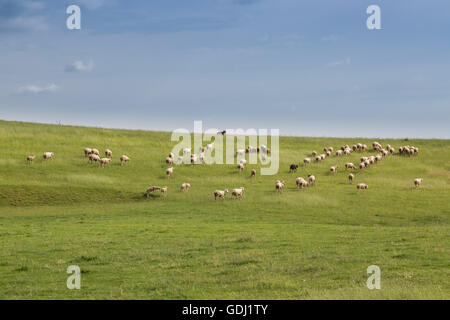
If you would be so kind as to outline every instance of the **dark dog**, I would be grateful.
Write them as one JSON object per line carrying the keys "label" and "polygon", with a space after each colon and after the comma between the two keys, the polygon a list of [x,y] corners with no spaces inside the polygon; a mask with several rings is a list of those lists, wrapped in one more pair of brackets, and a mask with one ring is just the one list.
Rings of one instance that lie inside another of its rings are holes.
{"label": "dark dog", "polygon": [[291,164],[290,167],[290,172],[296,172],[299,166],[295,164]]}

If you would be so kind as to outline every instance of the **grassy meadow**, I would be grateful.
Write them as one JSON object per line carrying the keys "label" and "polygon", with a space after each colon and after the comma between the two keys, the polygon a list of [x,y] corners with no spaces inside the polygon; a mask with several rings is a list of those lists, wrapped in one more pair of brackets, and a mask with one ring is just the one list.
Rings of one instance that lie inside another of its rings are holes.
{"label": "grassy meadow", "polygon": [[[170,180],[165,175],[165,158],[174,146],[169,132],[119,130],[0,121],[0,299],[450,299],[450,140],[280,137],[280,167],[278,175],[250,177],[250,170],[260,165],[247,165],[242,174],[232,165],[177,165]],[[373,140],[394,146],[397,152],[365,170],[345,170],[344,162],[359,163],[360,156],[376,154],[371,150],[340,157],[332,156],[317,164],[299,168],[297,173],[289,173],[289,164],[300,162],[314,150],[321,152],[326,145],[337,149],[344,144],[366,143],[370,149]],[[104,168],[89,164],[83,153],[84,147],[94,147],[103,152],[107,147],[113,151],[113,162]],[[245,186],[244,199],[235,201],[229,193],[224,200],[214,201],[213,190]],[[82,269],[80,290],[68,290],[66,268],[76,264]],[[368,290],[366,268],[377,264],[381,269],[381,290]],[[316,185],[299,191],[295,185],[295,177],[307,177],[308,172],[316,175]],[[151,185],[168,186],[168,196],[144,197],[143,192]],[[397,155],[399,145],[414,145],[421,150],[417,156],[408,157]],[[276,179],[287,181],[283,194],[275,193]],[[42,161],[44,151],[55,152],[54,160]],[[370,189],[357,192],[355,185],[361,182],[367,183]],[[122,167],[118,159],[124,153],[132,160]],[[181,182],[190,182],[190,192],[180,192]],[[418,177],[425,179],[419,189],[414,187],[413,180]],[[338,164],[340,168],[336,174],[329,173],[329,166]],[[32,165],[27,164],[26,155],[37,155]],[[352,186],[347,177],[350,171],[357,176]]]}

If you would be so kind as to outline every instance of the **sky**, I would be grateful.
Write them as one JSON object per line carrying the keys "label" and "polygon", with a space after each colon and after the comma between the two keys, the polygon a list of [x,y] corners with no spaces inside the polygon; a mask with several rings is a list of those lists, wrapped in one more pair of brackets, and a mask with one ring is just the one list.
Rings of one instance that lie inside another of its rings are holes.
{"label": "sky", "polygon": [[[132,0],[128,1],[114,0],[0,0],[0,119],[106,127],[171,131],[178,128],[193,130],[194,120],[202,120],[204,128],[280,129],[280,135],[315,136],[423,138],[450,138],[450,1],[444,0],[313,0]],[[66,26],[66,8],[73,3],[81,8],[81,30],[69,30]],[[368,5],[379,5],[381,12],[381,30],[369,30],[366,25]]]}

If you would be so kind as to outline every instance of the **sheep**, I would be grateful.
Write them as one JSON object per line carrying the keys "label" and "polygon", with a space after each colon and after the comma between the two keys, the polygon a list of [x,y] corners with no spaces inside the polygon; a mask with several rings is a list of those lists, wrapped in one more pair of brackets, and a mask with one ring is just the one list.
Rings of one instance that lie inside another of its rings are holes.
{"label": "sheep", "polygon": [[331,173],[336,173],[339,166],[337,165],[333,166],[331,166],[330,169]]}
{"label": "sheep", "polygon": [[214,193],[215,200],[217,200],[217,198],[221,198],[224,199],[226,194],[228,193],[228,190],[226,189],[224,190],[215,190]]}
{"label": "sheep", "polygon": [[94,148],[92,150],[91,148],[91,153],[96,155],[100,155],[100,153],[98,149]]}
{"label": "sheep", "polygon": [[375,160],[376,162],[381,161],[383,157],[382,156],[381,154],[377,154],[379,155],[375,156]]}
{"label": "sheep", "polygon": [[351,172],[348,176],[348,177],[350,184],[352,183],[354,179],[354,176]]}
{"label": "sheep", "polygon": [[85,157],[91,154],[92,153],[92,149],[90,148],[85,148],[84,151]]}
{"label": "sheep", "polygon": [[327,152],[326,150],[326,156],[329,156],[327,157],[331,156],[332,152],[328,150]]}
{"label": "sheep", "polygon": [[296,172],[299,166],[296,164],[292,164],[291,163],[290,168],[289,172],[291,173],[292,172]]}
{"label": "sheep", "polygon": [[174,153],[170,152],[168,156],[169,157],[173,159],[175,158],[175,157]]}
{"label": "sheep", "polygon": [[351,163],[345,163],[345,166],[346,170],[349,169],[356,169],[355,165],[354,164],[350,162]]}
{"label": "sheep", "polygon": [[312,151],[312,155],[313,157],[317,156],[318,153],[316,151]]}
{"label": "sheep", "polygon": [[191,185],[189,183],[185,182],[181,184],[181,191],[188,191],[190,189]]}
{"label": "sheep", "polygon": [[304,158],[303,162],[305,166],[306,166],[306,165],[311,163],[311,158],[307,157],[308,158]]}
{"label": "sheep", "polygon": [[366,161],[368,158],[369,157],[361,157],[360,160],[361,163]]}
{"label": "sheep", "polygon": [[256,171],[257,170],[253,169],[251,171],[251,177],[255,177],[256,175]]}
{"label": "sheep", "polygon": [[362,143],[361,150],[363,150],[364,151],[368,149],[367,145],[363,144]]}
{"label": "sheep", "polygon": [[315,160],[317,161],[315,162],[320,162],[322,160],[321,156],[316,156]]}
{"label": "sheep", "polygon": [[308,181],[309,185],[315,185],[315,176],[311,174],[308,174]]}
{"label": "sheep", "polygon": [[166,186],[164,186],[160,188],[160,190],[161,194],[162,194],[166,195],[167,193],[168,187]]}
{"label": "sheep", "polygon": [[33,163],[34,159],[35,161],[35,156],[33,155],[31,156],[27,156],[27,159],[28,163]]}
{"label": "sheep", "polygon": [[150,193],[156,191],[160,190],[162,188],[158,186],[153,186],[149,187],[146,191],[146,194],[147,198],[150,197]]}
{"label": "sheep", "polygon": [[353,152],[354,151],[358,150],[358,146],[357,145],[353,145],[352,148]]}
{"label": "sheep", "polygon": [[174,168],[172,167],[170,167],[166,169],[166,174],[168,178],[170,177],[174,170]]}
{"label": "sheep", "polygon": [[423,178],[416,178],[414,181],[414,183],[415,187],[419,187],[423,180]]}
{"label": "sheep", "polygon": [[239,172],[242,172],[244,169],[244,164],[240,163],[237,165],[237,167],[239,170]]}
{"label": "sheep", "polygon": [[337,150],[336,152],[336,156],[342,156],[343,152],[343,150]]}
{"label": "sheep", "polygon": [[124,155],[123,154],[120,158],[121,164],[122,166],[125,162],[126,163],[130,161],[130,158],[128,156]]}
{"label": "sheep", "polygon": [[350,155],[352,151],[351,149],[347,148],[345,149],[344,149],[343,153],[346,155]]}
{"label": "sheep", "polygon": [[104,165],[109,163],[111,160],[112,159],[106,158],[102,158],[99,160],[100,166],[104,166]]}
{"label": "sheep", "polygon": [[192,159],[190,160],[192,165],[198,162],[198,155],[196,154],[192,154],[190,158]]}
{"label": "sheep", "polygon": [[365,162],[361,162],[359,165],[359,169],[362,169],[366,167],[365,164]]}
{"label": "sheep", "polygon": [[297,179],[296,177],[296,184],[299,189],[303,189],[301,188],[308,186],[308,182],[303,178],[302,177],[298,177]]}
{"label": "sheep", "polygon": [[378,151],[382,149],[382,148],[381,144],[375,141],[372,143],[372,146],[374,151]]}
{"label": "sheep", "polygon": [[330,151],[332,153],[334,149],[332,148],[334,147],[328,147],[328,151]]}
{"label": "sheep", "polygon": [[362,189],[368,189],[368,185],[363,183],[359,183],[361,184],[357,184],[356,188],[359,190]]}
{"label": "sheep", "polygon": [[395,150],[393,147],[391,147],[387,150],[392,154],[394,154]]}
{"label": "sheep", "polygon": [[321,160],[323,160],[327,157],[326,156],[325,154],[320,154]]}
{"label": "sheep", "polygon": [[369,159],[368,158],[365,162],[364,160],[365,167],[367,167],[371,164]]}
{"label": "sheep", "polygon": [[45,160],[49,159],[53,159],[54,155],[54,153],[52,152],[45,152],[43,155],[43,159]]}
{"label": "sheep", "polygon": [[112,158],[112,151],[110,149],[106,149],[105,152],[105,156],[109,158]]}
{"label": "sheep", "polygon": [[89,156],[89,161],[90,163],[95,162],[100,162],[101,159],[100,158],[98,155],[91,153]]}
{"label": "sheep", "polygon": [[282,188],[284,187],[285,183],[283,180],[277,180],[276,183],[275,188],[277,192],[282,192]]}
{"label": "sheep", "polygon": [[235,198],[239,198],[241,199],[243,195],[244,187],[240,187],[240,188],[233,189],[232,192],[232,196],[237,197]]}
{"label": "sheep", "polygon": [[166,164],[171,165],[173,162],[173,158],[169,157],[168,156],[165,160]]}

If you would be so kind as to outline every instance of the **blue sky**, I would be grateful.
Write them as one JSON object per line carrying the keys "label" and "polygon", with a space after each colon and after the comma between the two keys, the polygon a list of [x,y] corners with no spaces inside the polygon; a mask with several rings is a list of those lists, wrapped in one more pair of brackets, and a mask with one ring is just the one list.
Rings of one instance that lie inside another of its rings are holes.
{"label": "blue sky", "polygon": [[[290,0],[222,0],[158,1],[82,0],[62,1],[0,0],[0,119],[170,131],[177,128],[192,129],[194,120],[203,120],[204,127],[233,128],[279,128],[282,135],[366,137],[407,137],[450,138],[450,39],[450,2],[442,0],[418,1],[414,0],[378,1],[348,0],[298,1]],[[72,4],[80,5],[82,18],[80,30],[67,30],[66,25],[66,7]],[[371,3],[381,7],[381,30],[367,30],[366,25],[366,9]]]}

